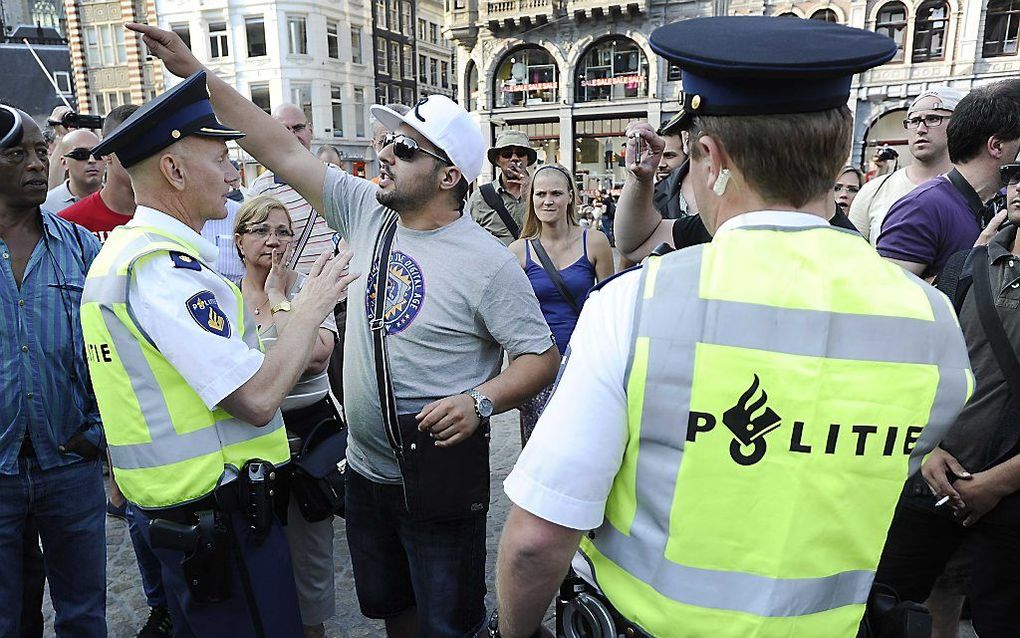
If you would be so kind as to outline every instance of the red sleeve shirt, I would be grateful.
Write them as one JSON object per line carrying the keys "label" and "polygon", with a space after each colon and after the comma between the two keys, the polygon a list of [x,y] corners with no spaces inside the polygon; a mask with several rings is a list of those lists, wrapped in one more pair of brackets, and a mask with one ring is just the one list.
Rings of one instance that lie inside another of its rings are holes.
{"label": "red sleeve shirt", "polygon": [[94,234],[102,244],[113,229],[130,221],[132,217],[114,212],[105,204],[100,195],[101,191],[97,191],[59,212],[60,216],[69,221],[79,224]]}

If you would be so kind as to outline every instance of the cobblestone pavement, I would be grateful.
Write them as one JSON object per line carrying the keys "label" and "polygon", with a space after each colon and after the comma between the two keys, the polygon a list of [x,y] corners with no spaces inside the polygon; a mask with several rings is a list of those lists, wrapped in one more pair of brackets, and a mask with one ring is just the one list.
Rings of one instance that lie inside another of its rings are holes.
{"label": "cobblestone pavement", "polygon": [[[148,614],[126,522],[107,517],[108,576],[108,589],[107,607],[109,636],[113,638],[132,638],[145,621]],[[509,502],[502,490],[502,482],[512,467],[520,451],[517,411],[512,411],[493,418],[491,454],[492,479],[491,484],[492,502],[489,517],[487,544],[487,581],[489,592],[486,601],[488,610],[494,607],[494,569],[497,547],[502,527],[509,509]],[[364,618],[360,613],[354,589],[349,555],[345,538],[343,520],[336,521],[335,564],[337,604],[337,615],[325,625],[330,638],[372,638],[384,636],[383,623]],[[44,608],[47,623],[46,636],[53,635],[52,622],[52,609],[47,599]],[[968,625],[960,632],[960,638],[977,638]],[[551,609],[546,624],[551,623]]]}

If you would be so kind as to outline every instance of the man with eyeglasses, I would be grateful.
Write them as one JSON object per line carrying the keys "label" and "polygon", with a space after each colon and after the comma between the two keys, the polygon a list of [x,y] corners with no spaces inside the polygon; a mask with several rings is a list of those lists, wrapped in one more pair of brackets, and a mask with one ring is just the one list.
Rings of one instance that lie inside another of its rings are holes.
{"label": "man with eyeglasses", "polygon": [[949,118],[966,92],[947,86],[938,86],[922,92],[910,104],[903,125],[908,137],[908,149],[915,160],[912,164],[888,174],[875,177],[863,185],[850,207],[848,215],[852,223],[871,244],[876,245],[886,214],[895,202],[918,186],[952,169],[947,147],[947,131]]}
{"label": "man with eyeglasses", "polygon": [[486,152],[489,163],[498,169],[498,179],[478,187],[467,203],[473,219],[491,234],[507,246],[519,237],[527,204],[527,188],[530,177],[527,169],[537,161],[537,151],[533,149],[526,133],[518,130],[503,130],[497,137],[495,145]]}
{"label": "man with eyeglasses", "polygon": [[[210,73],[208,86],[217,115],[243,129],[242,147],[292,185],[349,243],[355,255],[350,268],[366,275],[351,285],[344,368],[345,408],[349,424],[346,482],[346,528],[361,611],[370,618],[384,619],[389,637],[459,638],[476,635],[484,623],[486,518],[489,502],[488,417],[521,405],[554,379],[560,357],[529,281],[514,257],[469,217],[462,209],[469,184],[481,174],[485,144],[477,124],[465,109],[443,95],[427,96],[403,115],[377,105],[372,114],[391,132],[379,155],[382,177],[378,186],[318,161],[260,109],[223,80]],[[174,75],[187,75],[203,68],[177,34],[145,25],[128,24]],[[504,351],[511,363],[502,367]]]}
{"label": "man with eyeglasses", "polygon": [[102,187],[106,161],[92,156],[91,151],[99,142],[99,137],[89,130],[77,129],[66,134],[58,145],[61,153],[60,161],[67,173],[67,180],[50,190],[42,207],[50,212],[58,213],[72,204],[96,192]]}
{"label": "man with eyeglasses", "polygon": [[[311,205],[289,184],[271,171],[266,171],[254,180],[249,190],[249,198],[264,195],[271,196],[281,201],[288,210],[296,233],[299,238],[306,235],[305,229],[308,224],[312,224],[296,265],[297,269],[305,273],[319,255],[329,250],[331,231],[322,216],[314,211]],[[285,102],[273,110],[273,118],[285,127],[300,143],[310,153],[313,129],[303,110],[296,105]]]}
{"label": "man with eyeglasses", "polygon": [[[918,276],[930,280],[938,274],[952,254],[973,246],[992,217],[987,206],[1002,187],[999,170],[1003,165],[1015,162],[1020,148],[1020,80],[1009,79],[975,88],[962,98],[948,121],[944,123],[952,168],[946,175],[937,177],[916,188],[893,205],[885,219],[876,246],[879,254]],[[918,125],[928,127],[926,121]]]}
{"label": "man with eyeglasses", "polygon": [[[970,286],[956,285],[953,296],[976,378],[974,395],[922,468],[923,481],[911,482],[900,500],[875,580],[894,588],[903,599],[922,603],[939,589],[935,584],[944,567],[956,563],[962,546],[969,579],[968,592],[975,631],[983,638],[1012,638],[1020,625],[1020,477],[1020,400],[1015,393],[1017,380],[1004,373],[999,360],[1020,348],[1020,243],[1016,234],[1020,219],[1020,164],[1012,163],[1001,168],[1002,183],[1007,184],[1006,211],[1009,222],[985,247],[974,249],[969,256]],[[988,319],[1001,325],[1000,342],[996,343],[984,323]],[[979,289],[983,282],[989,293],[982,304]],[[958,619],[962,598],[952,610]],[[982,307],[992,312],[983,316]]]}

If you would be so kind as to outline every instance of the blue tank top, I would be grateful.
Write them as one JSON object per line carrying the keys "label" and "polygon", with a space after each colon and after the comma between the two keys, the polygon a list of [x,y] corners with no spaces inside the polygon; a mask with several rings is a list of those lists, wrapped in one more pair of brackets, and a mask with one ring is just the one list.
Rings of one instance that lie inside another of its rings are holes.
{"label": "blue tank top", "polygon": [[[568,301],[564,299],[548,274],[539,262],[532,260],[530,240],[525,242],[526,253],[525,271],[532,285],[541,307],[544,316],[556,340],[556,344],[562,356],[565,351],[577,322],[578,317]],[[595,283],[595,270],[587,254],[587,230],[584,230],[582,239],[583,253],[579,259],[559,272],[568,291],[572,294],[578,306],[582,307],[589,291]]]}

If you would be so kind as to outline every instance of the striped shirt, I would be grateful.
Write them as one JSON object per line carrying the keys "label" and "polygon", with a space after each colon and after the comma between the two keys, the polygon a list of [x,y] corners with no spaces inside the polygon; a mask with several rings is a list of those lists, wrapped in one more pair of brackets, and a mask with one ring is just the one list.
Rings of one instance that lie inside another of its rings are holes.
{"label": "striped shirt", "polygon": [[[310,406],[324,398],[330,388],[326,369],[318,373],[303,375],[282,403],[281,410],[285,413],[291,410]],[[275,324],[271,324],[258,333],[267,353],[274,346],[278,336]],[[287,294],[287,298],[292,301],[300,291],[307,279],[305,275],[299,274]],[[320,327],[331,331],[336,338],[337,333],[337,326],[335,320],[334,313],[330,312],[322,323]]]}
{"label": "striped shirt", "polygon": [[290,215],[296,240],[300,237],[311,214],[316,216],[311,234],[298,262],[297,271],[307,274],[310,267],[322,252],[333,251],[332,238],[333,232],[328,226],[322,216],[315,213],[309,203],[289,185],[278,178],[271,172],[267,171],[257,178],[250,189],[250,197],[266,195],[276,198],[286,207]]}
{"label": "striped shirt", "polygon": [[226,203],[227,216],[223,219],[210,219],[205,222],[201,232],[203,237],[216,246],[218,253],[214,267],[217,272],[235,283],[242,279],[246,271],[245,267],[238,254],[234,238],[234,228],[237,215],[242,204],[229,198]]}
{"label": "striped shirt", "polygon": [[59,453],[57,446],[65,443],[77,432],[84,431],[90,442],[98,445],[102,438],[100,418],[88,376],[79,313],[86,272],[100,249],[99,242],[90,232],[47,211],[41,211],[43,234],[31,253],[20,288],[16,284],[6,243],[0,238],[0,367],[0,475],[19,473],[18,456],[24,437],[29,436],[39,464],[45,470],[79,461],[78,455]]}

